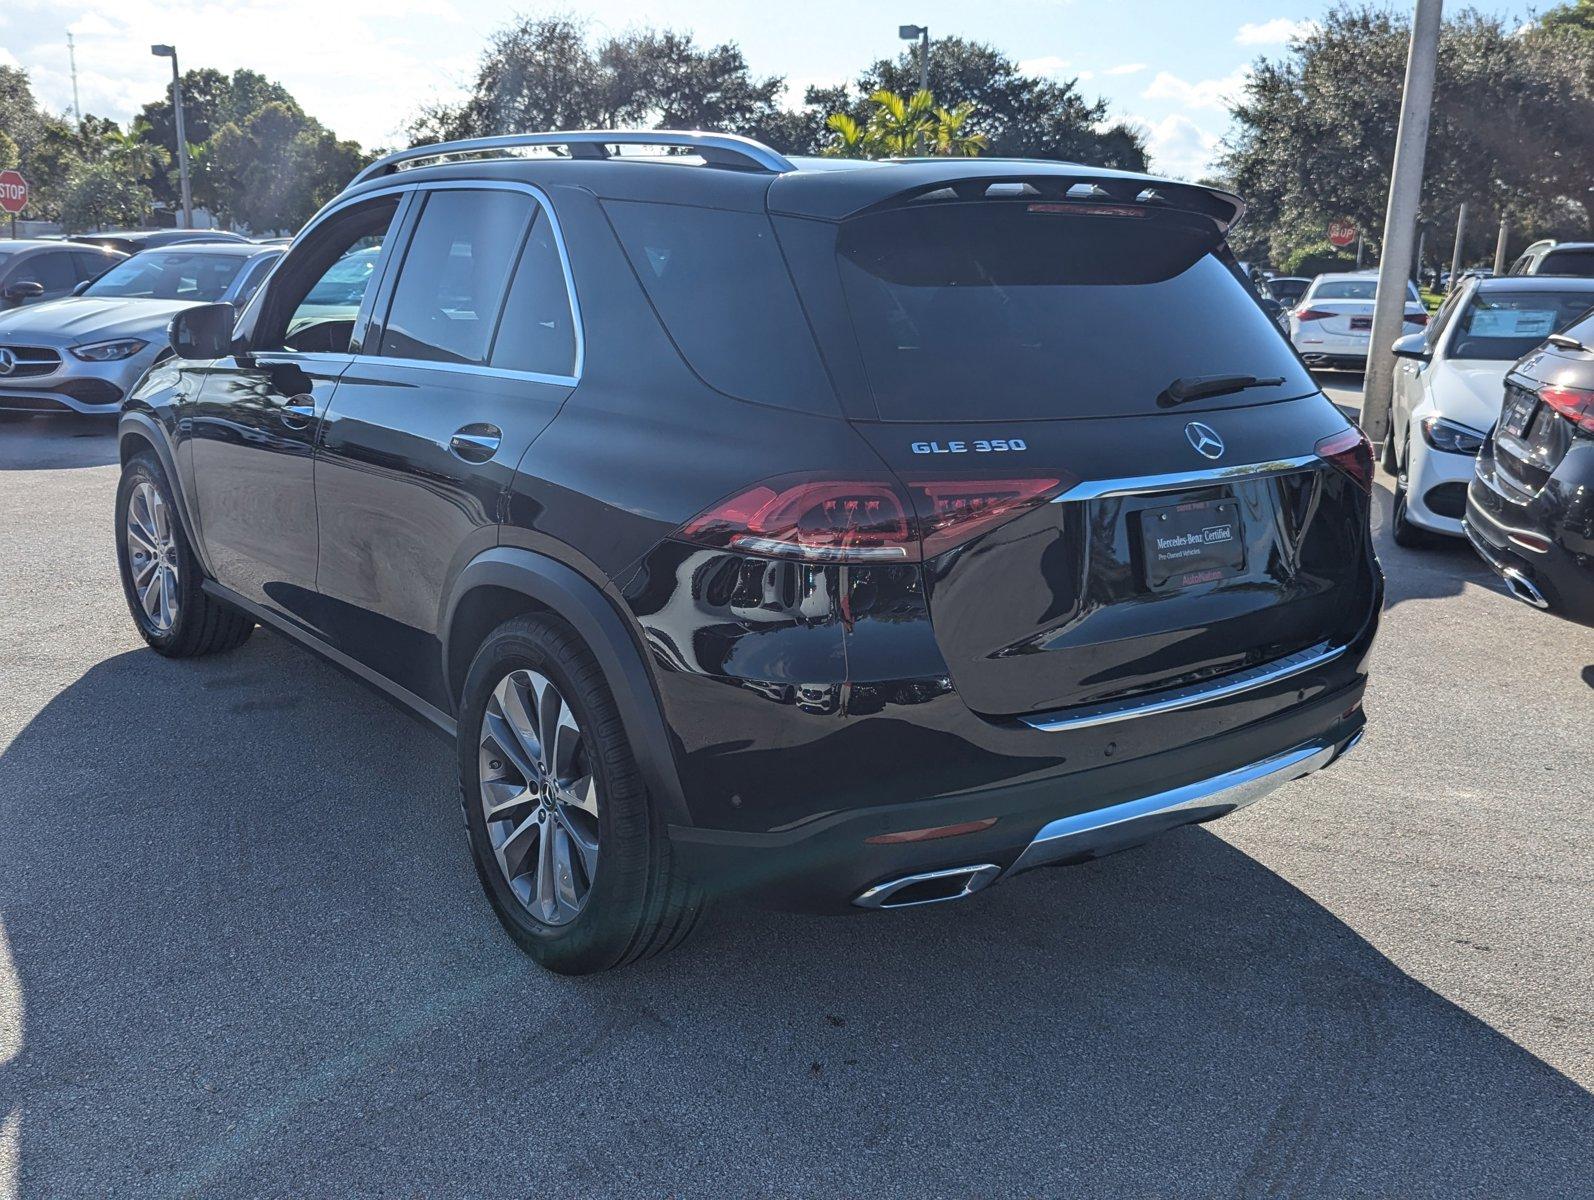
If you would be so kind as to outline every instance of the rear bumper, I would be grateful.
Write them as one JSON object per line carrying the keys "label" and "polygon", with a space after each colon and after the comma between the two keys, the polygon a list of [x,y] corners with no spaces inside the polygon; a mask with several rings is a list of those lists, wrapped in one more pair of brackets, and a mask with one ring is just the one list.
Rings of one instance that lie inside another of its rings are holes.
{"label": "rear bumper", "polygon": [[1594,497],[1594,445],[1569,453],[1548,484],[1537,497],[1523,497],[1496,479],[1491,442],[1478,459],[1478,470],[1469,487],[1464,531],[1481,558],[1500,576],[1513,596],[1584,625],[1594,626]]}
{"label": "rear bumper", "polygon": [[[1288,782],[1328,765],[1358,741],[1366,721],[1360,705],[1366,677],[1358,675],[1354,682],[1260,722],[1145,758],[898,804],[834,812],[794,828],[763,833],[672,827],[671,840],[687,868],[712,890],[733,892],[779,908],[830,913],[962,897],[991,882],[1040,866],[1085,861],[1136,845],[1172,828],[1214,820],[1251,803]],[[978,826],[967,833],[918,842],[879,843],[881,835],[956,826]],[[916,886],[894,904],[890,889],[905,878],[944,873],[950,882],[943,892]]]}

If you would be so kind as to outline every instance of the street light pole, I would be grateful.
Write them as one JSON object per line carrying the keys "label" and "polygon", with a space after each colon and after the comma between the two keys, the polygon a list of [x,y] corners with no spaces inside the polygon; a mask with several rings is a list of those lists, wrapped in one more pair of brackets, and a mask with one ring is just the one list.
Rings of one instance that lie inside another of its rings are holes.
{"label": "street light pole", "polygon": [[1465,234],[1467,218],[1467,202],[1463,201],[1460,206],[1457,221],[1449,284],[1446,290],[1448,292],[1456,287],[1460,279],[1463,255],[1463,241]]}
{"label": "street light pole", "polygon": [[[910,25],[900,25],[899,30],[899,38],[906,41],[919,40],[919,91],[929,91],[929,33],[928,26]],[[924,151],[924,140],[922,132],[918,138],[918,152],[922,155]]]}
{"label": "street light pole", "polygon": [[1505,262],[1510,228],[1509,215],[1507,211],[1502,208],[1493,267],[1495,276],[1499,276],[1505,274]]}
{"label": "street light pole", "polygon": [[1378,444],[1388,436],[1394,362],[1391,345],[1401,335],[1411,268],[1442,17],[1442,0],[1416,0],[1392,174],[1383,232],[1373,325],[1370,340],[1361,424],[1369,439]]}
{"label": "street light pole", "polygon": [[193,222],[188,146],[186,139],[185,124],[178,59],[175,47],[170,45],[151,45],[151,54],[157,57],[170,57],[172,66],[172,82],[171,87],[180,181],[180,189],[184,228],[193,229]]}

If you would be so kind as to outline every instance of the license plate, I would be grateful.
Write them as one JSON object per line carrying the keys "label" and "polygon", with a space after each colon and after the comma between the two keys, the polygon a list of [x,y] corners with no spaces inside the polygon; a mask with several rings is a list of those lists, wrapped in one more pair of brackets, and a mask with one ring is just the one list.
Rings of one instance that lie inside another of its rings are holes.
{"label": "license plate", "polygon": [[1516,391],[1507,402],[1502,413],[1500,425],[1503,432],[1517,439],[1523,439],[1538,402],[1535,396]]}
{"label": "license plate", "polygon": [[1245,570],[1245,547],[1238,503],[1232,499],[1193,502],[1144,510],[1139,514],[1144,560],[1145,583],[1153,591],[1168,591],[1240,575]]}
{"label": "license plate", "polygon": [[1350,327],[1353,332],[1370,332],[1372,325],[1372,317],[1353,317],[1350,321]]}

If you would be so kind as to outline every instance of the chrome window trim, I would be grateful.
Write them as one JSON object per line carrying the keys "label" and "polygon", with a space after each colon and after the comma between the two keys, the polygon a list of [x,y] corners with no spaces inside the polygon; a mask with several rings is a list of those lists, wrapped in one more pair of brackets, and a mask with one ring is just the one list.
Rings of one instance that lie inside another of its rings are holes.
{"label": "chrome window trim", "polygon": [[1273,661],[1172,691],[1056,712],[1020,717],[1023,723],[1043,732],[1059,732],[1093,727],[1136,718],[1178,711],[1259,689],[1306,672],[1335,660],[1347,652],[1348,646],[1323,642]]}
{"label": "chrome window trim", "polygon": [[1056,497],[1051,503],[1067,503],[1121,495],[1153,493],[1240,481],[1289,473],[1319,464],[1323,462],[1315,453],[1263,462],[1136,477],[1122,477],[1082,481]]}
{"label": "chrome window trim", "polygon": [[[509,190],[530,195],[550,222],[563,273],[572,316],[575,345],[573,372],[569,375],[532,373],[493,367],[366,354],[350,355],[351,361],[449,371],[575,387],[584,373],[586,340],[582,312],[561,222],[545,190],[534,184],[517,181],[460,179],[412,182],[393,176],[387,183],[330,202],[297,236],[277,262],[283,261],[312,230],[346,208],[385,195],[409,196],[432,190]],[[271,281],[269,277],[250,299],[245,311],[260,303]],[[394,276],[394,286],[403,264],[398,261]],[[376,280],[377,292],[385,286],[386,279]],[[403,223],[396,220],[395,230]]]}

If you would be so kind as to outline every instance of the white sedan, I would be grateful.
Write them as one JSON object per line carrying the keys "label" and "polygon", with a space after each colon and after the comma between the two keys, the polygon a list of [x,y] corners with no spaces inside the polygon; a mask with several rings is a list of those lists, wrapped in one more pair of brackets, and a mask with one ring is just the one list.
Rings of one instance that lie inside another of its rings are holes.
{"label": "white sedan", "polygon": [[[1293,344],[1309,367],[1364,371],[1370,343],[1377,284],[1377,274],[1365,273],[1320,274],[1312,283],[1290,315],[1288,331]],[[1414,284],[1408,281],[1403,331],[1408,334],[1422,329],[1429,317]]]}
{"label": "white sedan", "polygon": [[1384,465],[1397,475],[1391,531],[1397,545],[1425,545],[1434,533],[1463,537],[1461,522],[1476,455],[1503,408],[1504,380],[1513,364],[1541,344],[1548,335],[1568,325],[1594,305],[1594,279],[1506,276],[1497,278],[1468,278],[1444,303],[1425,332],[1406,336],[1393,343],[1396,357],[1389,436],[1384,449]]}

